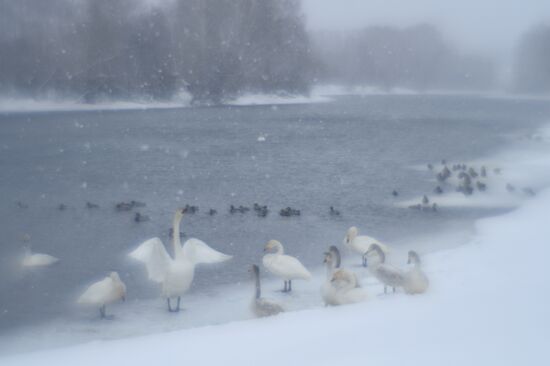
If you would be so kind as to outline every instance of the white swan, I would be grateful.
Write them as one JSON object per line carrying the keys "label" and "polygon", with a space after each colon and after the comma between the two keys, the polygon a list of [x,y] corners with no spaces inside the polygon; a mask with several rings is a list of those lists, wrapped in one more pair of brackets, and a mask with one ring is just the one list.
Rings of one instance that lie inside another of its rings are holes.
{"label": "white swan", "polygon": [[388,255],[390,251],[389,247],[378,240],[374,238],[364,235],[358,236],[358,231],[357,227],[353,226],[348,229],[348,230],[346,235],[344,239],[344,245],[351,250],[361,255],[363,261],[362,263],[365,268],[367,265],[367,258],[363,255],[371,248],[372,244],[377,244],[381,248],[385,255]]}
{"label": "white swan", "polygon": [[[180,308],[180,304],[181,296],[189,289],[194,277],[195,265],[202,263],[219,263],[230,259],[233,257],[217,251],[213,249],[203,242],[194,238],[188,239],[182,247],[179,235],[173,235],[174,258],[170,257],[160,239],[156,237],[145,241],[129,254],[129,256],[146,264],[149,279],[162,284],[162,296],[167,299],[168,310],[171,312],[178,312]],[[173,233],[180,233],[180,222],[186,209],[178,209],[174,215],[173,224]],[[171,306],[171,298],[177,298],[177,304],[174,311]]]}
{"label": "white swan", "polygon": [[251,270],[255,283],[255,295],[252,300],[251,308],[254,314],[258,317],[263,317],[275,315],[285,311],[284,310],[283,307],[277,303],[269,299],[263,298],[261,296],[261,290],[259,274],[259,267],[256,265],[252,265]]}
{"label": "white swan", "polygon": [[276,240],[271,240],[265,245],[264,252],[269,252],[274,251],[274,253],[269,253],[263,256],[263,264],[267,269],[268,271],[284,280],[284,287],[283,292],[288,292],[292,291],[291,281],[294,279],[303,279],[308,280],[311,278],[311,274],[302,264],[299,260],[294,257],[284,254],[284,249],[281,243]]}
{"label": "white swan", "polygon": [[340,255],[339,251],[335,246],[331,246],[328,252],[325,253],[324,263],[326,264],[327,272],[327,279],[321,288],[321,295],[326,306],[334,306],[359,302],[366,300],[367,296],[366,292],[360,288],[357,278],[353,272],[344,269],[340,269]]}
{"label": "white swan", "polygon": [[26,248],[24,257],[21,263],[22,267],[42,267],[51,265],[59,261],[59,259],[53,256],[46,254],[38,253],[34,253],[28,248]]}
{"label": "white swan", "polygon": [[111,272],[109,276],[106,277],[102,280],[94,283],[90,286],[87,289],[79,298],[77,302],[80,304],[99,306],[100,315],[102,319],[107,318],[106,313],[106,306],[120,300],[125,300],[126,292],[126,287],[120,278],[117,272]]}
{"label": "white swan", "polygon": [[413,268],[405,273],[404,289],[407,294],[417,294],[424,293],[428,289],[429,285],[429,281],[427,277],[421,268],[421,263],[419,255],[414,251],[408,251],[408,264],[413,264]]}
{"label": "white swan", "polygon": [[373,244],[365,254],[365,257],[369,257],[369,270],[373,276],[377,278],[384,286],[384,293],[387,293],[387,287],[389,286],[393,288],[393,292],[395,292],[397,287],[402,287],[404,283],[404,273],[399,269],[385,263],[385,255],[379,244]]}

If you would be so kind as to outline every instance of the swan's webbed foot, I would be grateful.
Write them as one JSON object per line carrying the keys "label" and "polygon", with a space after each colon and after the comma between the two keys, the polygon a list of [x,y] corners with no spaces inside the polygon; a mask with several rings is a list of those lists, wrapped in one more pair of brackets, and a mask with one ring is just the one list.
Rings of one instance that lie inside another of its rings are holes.
{"label": "swan's webbed foot", "polygon": [[170,298],[165,299],[167,300],[168,310],[169,312],[173,312],[172,307],[171,309],[171,305]]}

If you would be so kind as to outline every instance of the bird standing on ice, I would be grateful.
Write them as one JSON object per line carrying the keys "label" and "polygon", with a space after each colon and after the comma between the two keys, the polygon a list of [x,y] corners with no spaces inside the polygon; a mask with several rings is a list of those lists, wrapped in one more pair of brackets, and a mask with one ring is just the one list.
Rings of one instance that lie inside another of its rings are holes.
{"label": "bird standing on ice", "polygon": [[374,238],[364,235],[358,236],[358,231],[357,227],[353,226],[348,229],[348,230],[346,235],[344,239],[344,245],[349,249],[361,255],[362,255],[362,263],[365,268],[367,265],[367,259],[364,255],[371,247],[373,244],[377,244],[381,248],[386,256],[390,251],[389,247],[383,244],[378,240]]}
{"label": "bird standing on ice", "polygon": [[117,272],[111,272],[109,276],[105,277],[103,280],[96,282],[89,286],[87,290],[80,296],[77,302],[81,304],[99,306],[100,315],[102,319],[108,318],[106,314],[106,306],[120,300],[125,300],[126,292],[126,287],[120,278]]}
{"label": "bird standing on ice", "polygon": [[416,252],[412,250],[408,252],[408,264],[413,264],[413,268],[405,273],[404,289],[407,294],[417,294],[424,293],[428,289],[429,285],[429,281],[426,275],[421,268],[421,261],[419,256]]}
{"label": "bird standing on ice", "polygon": [[369,266],[369,270],[373,276],[377,278],[384,286],[384,293],[387,294],[387,287],[389,286],[393,288],[393,292],[395,293],[397,287],[403,287],[405,279],[403,271],[385,263],[386,258],[384,252],[378,244],[373,244],[369,250],[365,253],[365,257],[369,257],[371,262]]}
{"label": "bird standing on ice", "polygon": [[53,256],[46,254],[38,253],[34,253],[28,248],[26,248],[24,257],[21,263],[22,267],[43,267],[51,265],[59,261],[59,259]]}
{"label": "bird standing on ice", "polygon": [[284,280],[284,287],[283,292],[288,292],[292,291],[291,281],[294,279],[303,279],[308,280],[311,278],[311,274],[302,264],[297,258],[284,254],[284,249],[282,244],[276,240],[271,240],[265,245],[264,252],[269,252],[263,256],[263,265],[268,271]]}
{"label": "bird standing on ice", "polygon": [[340,268],[341,259],[339,251],[335,246],[331,246],[325,254],[324,262],[327,269],[327,279],[321,288],[321,295],[326,306],[334,306],[360,302],[367,299],[367,294],[365,290],[360,287],[357,278],[354,273],[348,270]]}
{"label": "bird standing on ice", "polygon": [[[142,262],[146,265],[148,275],[150,280],[162,284],[162,296],[166,298],[169,312],[178,312],[180,309],[180,304],[181,296],[190,288],[194,275],[195,265],[202,263],[218,263],[231,259],[232,256],[224,254],[213,249],[200,240],[193,238],[189,239],[182,245],[180,240],[180,236],[176,234],[172,236],[174,251],[173,259],[167,252],[161,240],[157,237],[145,241],[128,255],[132,258]],[[186,211],[186,208],[176,210],[173,221],[173,233],[180,233],[180,222]],[[172,310],[171,299],[177,299],[176,308]]]}
{"label": "bird standing on ice", "polygon": [[275,315],[284,311],[283,307],[277,303],[271,300],[261,297],[261,288],[259,274],[259,267],[256,265],[252,265],[250,271],[252,272],[253,278],[255,282],[255,290],[254,295],[251,306],[252,310],[257,317],[263,317]]}

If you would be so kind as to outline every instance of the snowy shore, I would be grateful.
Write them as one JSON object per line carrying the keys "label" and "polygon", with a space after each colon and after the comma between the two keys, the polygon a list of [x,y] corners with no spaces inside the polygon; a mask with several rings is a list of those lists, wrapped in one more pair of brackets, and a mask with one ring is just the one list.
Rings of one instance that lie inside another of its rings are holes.
{"label": "snowy shore", "polygon": [[[517,210],[502,216],[484,219],[477,222],[475,239],[459,248],[433,253],[425,257],[425,269],[431,280],[431,287],[427,295],[409,296],[401,293],[384,296],[379,285],[369,285],[370,300],[366,303],[336,308],[316,308],[288,313],[268,319],[240,321],[214,326],[195,328],[139,337],[108,341],[97,341],[67,348],[0,358],[1,365],[69,364],[92,365],[185,363],[216,364],[226,363],[246,365],[260,363],[264,365],[297,364],[331,365],[337,363],[347,364],[400,365],[408,363],[428,365],[547,364],[550,360],[545,348],[550,340],[550,287],[546,262],[550,251],[548,240],[550,233],[547,216],[550,205],[550,191],[546,190]],[[219,305],[224,306],[223,299],[219,299]]]}
{"label": "snowy shore", "polygon": [[[509,94],[497,91],[488,92],[472,91],[430,90],[422,92],[404,88],[395,88],[388,90],[383,90],[377,87],[369,86],[362,86],[348,87],[337,85],[315,85],[308,96],[301,95],[261,94],[248,93],[222,103],[226,105],[237,106],[276,105],[320,103],[330,102],[335,97],[349,95],[367,96],[372,95],[419,95],[423,94],[444,95],[466,95],[489,98],[502,99],[519,99],[550,100],[550,95],[525,95]],[[191,96],[186,93],[181,93],[170,101],[162,102],[154,102],[145,100],[102,102],[91,104],[68,99],[50,98],[37,99],[0,97],[0,113],[52,112],[57,111],[83,111],[106,110],[136,110],[182,108],[191,106]]]}

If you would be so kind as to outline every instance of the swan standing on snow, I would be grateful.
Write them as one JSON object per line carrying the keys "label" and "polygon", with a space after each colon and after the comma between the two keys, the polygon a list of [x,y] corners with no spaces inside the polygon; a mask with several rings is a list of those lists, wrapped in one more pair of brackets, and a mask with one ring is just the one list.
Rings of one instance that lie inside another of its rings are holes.
{"label": "swan standing on snow", "polygon": [[353,226],[348,229],[348,230],[346,235],[344,239],[344,245],[351,250],[361,255],[362,255],[363,265],[365,268],[367,265],[367,259],[364,255],[371,247],[373,244],[377,244],[381,248],[386,256],[389,252],[389,247],[383,244],[376,239],[365,235],[358,236],[358,231],[357,227]]}
{"label": "swan standing on snow", "polygon": [[261,297],[261,290],[259,274],[259,267],[256,265],[252,265],[250,270],[252,273],[255,283],[255,295],[252,301],[251,307],[254,314],[258,317],[263,317],[275,315],[284,311],[283,307],[277,303],[271,300],[267,299]]}
{"label": "swan standing on snow", "polygon": [[34,253],[28,248],[26,248],[24,257],[21,263],[22,267],[42,267],[51,265],[59,261],[59,259],[53,256],[46,254],[38,253]]}
{"label": "swan standing on snow", "polygon": [[[276,240],[271,240],[265,245],[264,252],[269,252],[263,256],[263,264],[269,272],[284,279],[284,287],[283,292],[288,292],[292,291],[291,281],[294,279],[303,279],[308,280],[311,278],[311,274],[302,264],[299,260],[294,257],[284,254],[284,249],[281,243]],[[272,251],[275,253],[268,253]]]}
{"label": "swan standing on snow", "polygon": [[369,257],[370,262],[369,269],[372,275],[378,279],[384,286],[384,293],[387,293],[387,287],[389,286],[393,288],[393,292],[395,293],[397,287],[402,287],[405,281],[404,274],[401,270],[385,263],[385,253],[378,244],[373,244],[369,250],[365,253],[365,257]]}
{"label": "swan standing on snow", "polygon": [[429,286],[429,281],[427,277],[421,268],[421,261],[419,256],[416,252],[412,250],[408,252],[408,264],[413,264],[413,268],[405,273],[404,289],[407,294],[419,294],[425,292]]}
{"label": "swan standing on snow", "polygon": [[344,269],[339,269],[341,260],[339,251],[335,246],[331,246],[328,252],[325,253],[324,263],[326,264],[327,272],[327,279],[321,288],[321,295],[326,306],[334,306],[358,302],[366,300],[367,296],[366,292],[360,288],[356,277],[354,273]]}
{"label": "swan standing on snow", "polygon": [[[182,247],[179,235],[173,235],[172,239],[174,250],[174,258],[170,257],[160,239],[156,237],[143,242],[138,248],[131,252],[129,256],[146,264],[149,279],[162,284],[162,296],[167,299],[168,311],[177,313],[180,309],[180,304],[181,296],[189,289],[194,277],[195,265],[202,263],[219,263],[230,259],[233,257],[217,251],[213,249],[203,242],[194,238],[188,239]],[[174,215],[173,224],[173,233],[180,233],[180,222],[186,210],[184,209],[178,209]],[[176,309],[172,309],[171,303],[172,297],[177,299]]]}
{"label": "swan standing on snow", "polygon": [[105,277],[103,280],[93,283],[79,298],[77,302],[80,304],[99,306],[100,315],[102,319],[107,318],[106,311],[106,306],[120,300],[125,300],[126,292],[126,287],[120,278],[117,272],[111,272],[109,276]]}

